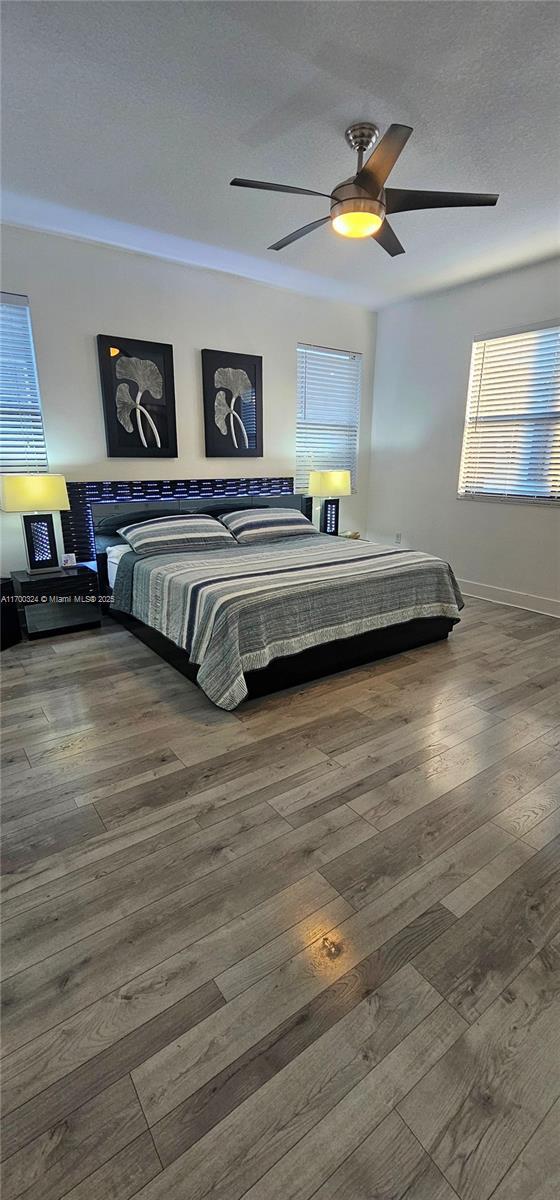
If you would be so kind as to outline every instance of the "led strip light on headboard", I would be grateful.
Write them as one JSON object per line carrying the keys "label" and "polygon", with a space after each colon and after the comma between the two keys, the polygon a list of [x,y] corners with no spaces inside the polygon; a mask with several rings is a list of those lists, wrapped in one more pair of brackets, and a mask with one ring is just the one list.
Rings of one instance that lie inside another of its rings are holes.
{"label": "led strip light on headboard", "polygon": [[90,562],[96,559],[94,531],[91,504],[144,502],[162,500],[203,500],[207,498],[223,498],[227,497],[289,495],[294,493],[294,482],[292,477],[266,477],[261,478],[185,480],[105,481],[67,482],[70,509],[61,513],[61,520],[64,548],[67,553],[75,553],[77,562]]}

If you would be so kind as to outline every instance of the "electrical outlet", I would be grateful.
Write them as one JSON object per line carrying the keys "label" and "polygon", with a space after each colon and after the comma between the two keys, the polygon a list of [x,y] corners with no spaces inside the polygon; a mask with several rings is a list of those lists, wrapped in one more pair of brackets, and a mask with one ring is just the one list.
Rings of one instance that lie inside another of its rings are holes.
{"label": "electrical outlet", "polygon": [[402,539],[402,535],[400,531],[395,534],[395,543],[397,544],[401,544]]}

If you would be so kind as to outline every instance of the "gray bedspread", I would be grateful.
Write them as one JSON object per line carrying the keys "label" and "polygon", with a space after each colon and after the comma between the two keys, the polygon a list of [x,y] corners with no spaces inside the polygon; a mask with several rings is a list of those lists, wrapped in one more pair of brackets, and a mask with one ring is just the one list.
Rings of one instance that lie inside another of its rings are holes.
{"label": "gray bedspread", "polygon": [[232,710],[247,696],[244,672],[266,666],[271,660],[321,644],[419,618],[442,617],[457,621],[463,602],[453,572],[446,562],[426,554],[373,543],[347,540],[324,535],[315,537],[295,537],[263,544],[209,552],[172,553],[141,556],[131,551],[119,560],[113,596],[114,606],[146,623],[186,650],[191,662],[199,666],[197,682],[216,706]]}

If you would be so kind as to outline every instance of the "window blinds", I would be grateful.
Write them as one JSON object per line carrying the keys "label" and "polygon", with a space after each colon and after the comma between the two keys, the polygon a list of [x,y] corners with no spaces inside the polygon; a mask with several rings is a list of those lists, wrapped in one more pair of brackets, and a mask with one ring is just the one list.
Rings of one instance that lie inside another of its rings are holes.
{"label": "window blinds", "polygon": [[560,500],[560,328],[547,327],[503,337],[475,341],[473,345],[459,482],[459,495],[483,495],[545,501]]}
{"label": "window blinds", "polygon": [[48,463],[33,342],[29,304],[27,297],[1,292],[0,297],[0,472],[7,473],[48,472]]}
{"label": "window blinds", "polygon": [[360,354],[307,345],[297,345],[297,391],[298,397],[296,447],[296,491],[307,491],[310,470],[349,469],[352,476],[352,491],[356,486],[356,477],[360,404],[361,358]]}

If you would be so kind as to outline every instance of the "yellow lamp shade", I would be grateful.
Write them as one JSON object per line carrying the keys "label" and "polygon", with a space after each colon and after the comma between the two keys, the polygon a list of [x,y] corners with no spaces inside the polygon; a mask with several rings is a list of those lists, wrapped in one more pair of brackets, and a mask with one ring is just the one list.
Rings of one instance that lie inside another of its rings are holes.
{"label": "yellow lamp shade", "polygon": [[16,475],[2,475],[1,483],[0,508],[6,511],[22,512],[55,511],[66,510],[70,508],[64,475],[54,474],[38,474]]}
{"label": "yellow lamp shade", "polygon": [[309,475],[308,493],[312,496],[319,497],[332,498],[351,494],[351,474],[349,470],[340,469],[325,471],[311,471]]}

